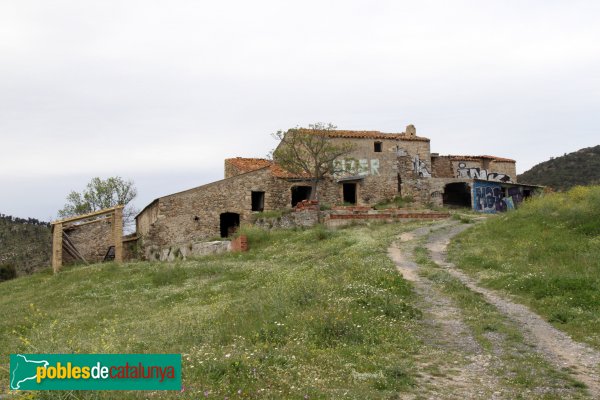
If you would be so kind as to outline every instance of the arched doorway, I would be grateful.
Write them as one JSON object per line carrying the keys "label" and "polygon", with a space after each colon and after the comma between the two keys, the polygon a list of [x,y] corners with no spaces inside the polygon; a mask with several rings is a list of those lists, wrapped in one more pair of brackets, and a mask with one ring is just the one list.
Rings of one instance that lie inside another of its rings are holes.
{"label": "arched doorway", "polygon": [[220,233],[222,238],[230,237],[236,231],[240,224],[240,214],[227,212],[220,214]]}

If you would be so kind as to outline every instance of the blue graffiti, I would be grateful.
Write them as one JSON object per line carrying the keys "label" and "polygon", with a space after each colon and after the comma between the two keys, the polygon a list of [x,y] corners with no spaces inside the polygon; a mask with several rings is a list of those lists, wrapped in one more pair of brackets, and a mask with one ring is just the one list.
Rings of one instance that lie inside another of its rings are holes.
{"label": "blue graffiti", "polygon": [[492,213],[501,212],[514,209],[523,201],[523,197],[520,187],[508,187],[506,194],[500,184],[491,182],[476,182],[473,189],[473,206],[474,210],[487,213]]}

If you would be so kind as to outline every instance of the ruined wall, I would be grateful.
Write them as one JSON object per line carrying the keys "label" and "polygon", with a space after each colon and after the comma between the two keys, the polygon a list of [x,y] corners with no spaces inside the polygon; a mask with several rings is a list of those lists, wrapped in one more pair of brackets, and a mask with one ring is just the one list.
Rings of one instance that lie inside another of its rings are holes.
{"label": "ruined wall", "polygon": [[515,162],[505,161],[491,161],[488,168],[490,172],[494,172],[500,174],[504,174],[510,177],[510,182],[517,183],[517,179],[516,164]]}
{"label": "ruined wall", "polygon": [[136,231],[138,235],[143,236],[147,235],[149,232],[153,223],[157,220],[158,216],[158,200],[155,200],[140,213],[136,218]]}
{"label": "ruined wall", "polygon": [[[410,194],[414,185],[410,183],[404,186],[404,182],[431,177],[430,142],[425,140],[381,139],[359,138],[361,139],[335,138],[333,142],[348,142],[353,144],[356,148],[347,158],[357,160],[339,160],[345,173],[336,175],[335,179],[356,175],[360,175],[364,178],[357,182],[357,190],[358,204],[374,204],[378,202],[391,199],[398,194],[399,176],[402,182],[402,188],[406,190],[406,194]],[[329,182],[324,185],[325,189],[322,199],[331,204],[336,204],[342,202],[342,185],[336,182]],[[381,152],[375,152],[375,142],[381,143]]]}
{"label": "ruined wall", "polygon": [[468,179],[477,179],[501,182],[516,182],[516,168],[514,162],[504,162],[488,161],[483,159],[481,160],[452,160],[452,168],[456,177]]}
{"label": "ruined wall", "polygon": [[[112,225],[109,219],[98,222],[65,228],[65,232],[69,237],[77,249],[86,261],[90,263],[101,262],[104,258],[110,246],[114,245],[112,241]],[[63,263],[67,264],[76,261],[63,250]]]}
{"label": "ruined wall", "polygon": [[[156,220],[149,225],[149,230],[144,234],[140,231],[142,247],[155,246],[161,247],[186,243],[213,238],[220,236],[220,214],[226,212],[239,214],[241,223],[248,220],[252,213],[251,191],[258,191],[265,192],[264,205],[264,210],[272,210],[286,207],[282,194],[282,187],[289,187],[289,183],[273,178],[269,169],[265,168],[216,182],[183,192],[158,199]],[[154,212],[150,209],[146,209],[138,217],[138,221],[142,218],[152,220],[149,216],[143,214]]]}
{"label": "ruined wall", "polygon": [[[351,143],[355,149],[349,154],[345,160],[338,160],[338,167],[345,171],[336,175],[334,180],[352,176],[359,176],[364,178],[357,182],[357,198],[358,204],[372,204],[384,199],[393,197],[397,190],[397,164],[396,159],[398,140],[392,138],[388,139],[372,139],[362,138],[358,139],[342,138],[334,138],[330,140],[336,144],[343,143]],[[331,204],[342,203],[342,185],[335,182],[329,182],[324,185],[326,201]],[[380,143],[381,152],[375,152],[375,143]]]}
{"label": "ruined wall", "polygon": [[446,156],[431,156],[432,166],[432,176],[439,178],[451,178],[455,177],[455,173],[453,167],[450,157]]}
{"label": "ruined wall", "polygon": [[234,165],[229,160],[225,160],[224,163],[224,178],[228,178],[241,174],[241,171]]}
{"label": "ruined wall", "polygon": [[523,187],[502,184],[497,182],[487,181],[489,182],[476,181],[473,186],[472,195],[473,193],[473,209],[480,212],[491,213],[501,212],[517,208],[520,203],[524,200]]}

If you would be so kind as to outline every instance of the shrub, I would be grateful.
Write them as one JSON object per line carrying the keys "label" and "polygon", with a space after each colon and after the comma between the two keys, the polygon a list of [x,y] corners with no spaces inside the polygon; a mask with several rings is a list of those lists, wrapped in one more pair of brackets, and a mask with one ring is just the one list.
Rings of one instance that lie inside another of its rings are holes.
{"label": "shrub", "polygon": [[0,265],[0,282],[16,278],[17,274],[16,268],[14,265],[10,264],[4,264]]}
{"label": "shrub", "polygon": [[402,208],[414,202],[414,197],[410,196],[397,196],[390,200],[383,201],[378,203],[373,207],[378,210],[392,208]]}

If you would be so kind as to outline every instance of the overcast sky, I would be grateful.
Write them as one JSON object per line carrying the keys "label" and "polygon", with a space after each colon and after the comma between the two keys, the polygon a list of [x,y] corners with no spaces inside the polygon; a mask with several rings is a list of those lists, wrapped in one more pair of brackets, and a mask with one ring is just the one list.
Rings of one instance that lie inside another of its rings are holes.
{"label": "overcast sky", "polygon": [[401,133],[408,124],[415,124],[418,135],[431,138],[431,151],[443,154],[492,154],[516,159],[519,173],[553,156],[600,144],[600,1],[325,1],[127,1],[50,1],[0,0],[0,213],[48,220],[54,218],[70,190],[82,190],[89,178],[118,175],[135,181],[139,194],[136,204],[141,209],[156,197],[223,178],[223,158],[237,156],[264,157],[275,145],[271,132],[318,121],[332,122],[340,128]]}

